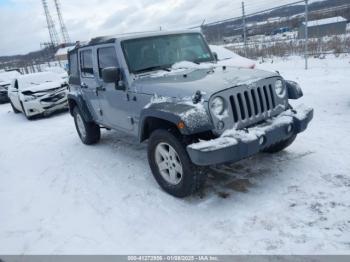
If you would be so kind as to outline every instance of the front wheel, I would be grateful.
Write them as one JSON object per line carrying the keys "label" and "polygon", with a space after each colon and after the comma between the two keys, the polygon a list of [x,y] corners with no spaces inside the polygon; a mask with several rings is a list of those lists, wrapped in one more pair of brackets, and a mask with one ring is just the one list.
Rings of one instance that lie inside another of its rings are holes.
{"label": "front wheel", "polygon": [[206,176],[201,168],[192,163],[186,151],[185,144],[181,141],[181,137],[177,136],[171,132],[164,130],[155,130],[150,138],[148,146],[148,158],[150,167],[156,180],[163,190],[172,195],[179,198],[184,198],[196,192],[204,185]]}
{"label": "front wheel", "polygon": [[92,122],[86,122],[83,117],[78,107],[75,107],[73,111],[74,120],[76,128],[76,129],[81,140],[84,144],[89,145],[96,144],[100,139],[101,134],[100,133],[100,127],[96,124]]}
{"label": "front wheel", "polygon": [[16,114],[20,113],[20,111],[16,109],[11,100],[10,99],[10,104],[14,113]]}
{"label": "front wheel", "polygon": [[288,139],[275,144],[263,150],[263,152],[268,153],[277,153],[285,149],[291,145],[295,140],[297,136],[298,135],[294,135]]}
{"label": "front wheel", "polygon": [[28,115],[25,109],[23,102],[20,102],[23,113],[27,119],[28,120],[32,120],[33,118],[33,117]]}

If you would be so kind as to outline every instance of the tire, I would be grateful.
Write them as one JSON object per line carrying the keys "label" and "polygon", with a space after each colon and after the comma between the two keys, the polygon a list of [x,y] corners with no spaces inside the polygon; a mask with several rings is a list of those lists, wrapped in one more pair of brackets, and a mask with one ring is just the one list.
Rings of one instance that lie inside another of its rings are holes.
{"label": "tire", "polygon": [[155,130],[152,134],[149,140],[148,147],[148,161],[154,177],[162,189],[171,195],[179,198],[183,198],[193,194],[204,186],[206,178],[206,175],[203,168],[197,166],[192,163],[186,151],[186,145],[182,140],[181,136],[177,135],[173,132],[170,132],[166,130]]}
{"label": "tire", "polygon": [[10,99],[10,104],[14,113],[17,114],[21,112],[15,108],[11,100]]}
{"label": "tire", "polygon": [[78,107],[77,106],[73,108],[73,113],[75,125],[77,132],[82,142],[87,145],[92,145],[98,143],[100,139],[101,135],[99,126],[93,122],[86,122],[83,117]]}
{"label": "tire", "polygon": [[267,153],[271,153],[271,154],[280,152],[281,151],[285,149],[291,145],[295,140],[297,136],[298,135],[294,135],[288,139],[275,144],[263,150],[263,152]]}

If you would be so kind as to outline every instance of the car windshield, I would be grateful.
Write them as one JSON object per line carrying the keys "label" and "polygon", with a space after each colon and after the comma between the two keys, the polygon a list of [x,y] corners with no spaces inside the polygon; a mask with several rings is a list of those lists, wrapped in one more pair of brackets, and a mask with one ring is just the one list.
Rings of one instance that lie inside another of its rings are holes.
{"label": "car windshield", "polygon": [[215,61],[208,47],[201,34],[195,33],[185,33],[187,34],[168,35],[151,37],[126,40],[122,41],[122,47],[129,69],[131,73],[139,73],[156,70],[167,70],[177,62],[186,61],[198,63]]}

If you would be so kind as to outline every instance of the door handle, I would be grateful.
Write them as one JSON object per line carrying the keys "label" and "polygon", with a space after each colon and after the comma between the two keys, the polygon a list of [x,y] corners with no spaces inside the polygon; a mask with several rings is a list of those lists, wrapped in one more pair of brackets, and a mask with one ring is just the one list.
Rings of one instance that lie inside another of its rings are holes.
{"label": "door handle", "polygon": [[85,88],[84,89],[88,88],[88,85],[84,83],[81,83],[81,88]]}
{"label": "door handle", "polygon": [[107,89],[102,86],[98,86],[97,88],[96,86],[95,93],[96,91],[96,96],[98,96],[98,92],[107,91],[105,90]]}
{"label": "door handle", "polygon": [[98,86],[97,88],[96,86],[96,91],[106,91],[106,88],[102,86]]}

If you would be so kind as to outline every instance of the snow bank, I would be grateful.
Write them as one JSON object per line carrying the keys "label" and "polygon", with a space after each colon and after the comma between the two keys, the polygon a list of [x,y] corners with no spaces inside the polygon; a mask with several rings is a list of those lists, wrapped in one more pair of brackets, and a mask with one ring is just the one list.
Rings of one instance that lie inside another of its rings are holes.
{"label": "snow bank", "polygon": [[304,97],[292,103],[304,103],[315,108],[315,117],[309,129],[298,137],[291,147],[278,154],[261,154],[232,165],[226,165],[206,170],[209,178],[203,191],[199,194],[184,200],[175,199],[163,192],[154,180],[147,162],[147,144],[139,144],[132,136],[119,132],[103,130],[100,144],[87,147],[81,143],[75,129],[73,120],[69,113],[28,122],[23,115],[13,113],[10,104],[0,105],[0,241],[0,254],[43,254],[175,254],[279,254],[293,255],[312,254],[349,254],[350,162],[349,116],[350,112],[350,57],[336,58],[332,57],[322,60],[310,58],[310,70],[304,70],[304,59],[296,57],[286,60],[274,59],[274,64],[266,63],[259,66],[272,71],[279,70],[284,77],[299,82],[304,92]]}
{"label": "snow bank", "polygon": [[6,85],[11,83],[13,79],[14,79],[19,76],[21,76],[21,74],[19,72],[15,71],[2,71],[4,72],[0,72],[0,84],[2,85]]}

